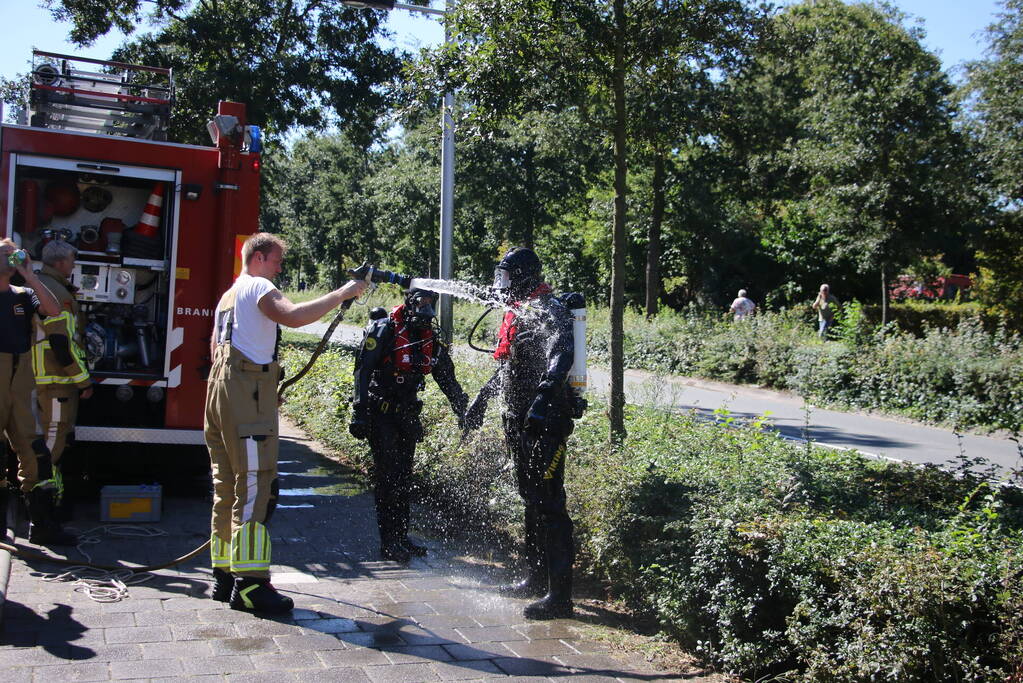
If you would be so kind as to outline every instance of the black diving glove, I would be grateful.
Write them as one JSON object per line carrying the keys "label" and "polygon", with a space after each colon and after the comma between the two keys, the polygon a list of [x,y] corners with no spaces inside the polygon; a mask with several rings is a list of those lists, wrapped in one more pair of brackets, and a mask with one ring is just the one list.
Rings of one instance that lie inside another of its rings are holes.
{"label": "black diving glove", "polygon": [[549,402],[545,394],[539,394],[534,400],[529,409],[526,416],[525,427],[525,431],[533,438],[537,437],[547,422]]}
{"label": "black diving glove", "polygon": [[481,391],[469,405],[460,419],[460,427],[465,431],[471,431],[481,428],[483,421],[483,417],[485,413],[489,399],[485,392]]}
{"label": "black diving glove", "polygon": [[362,440],[368,439],[370,434],[370,427],[368,419],[363,414],[355,413],[349,425],[349,431],[352,436],[357,439]]}

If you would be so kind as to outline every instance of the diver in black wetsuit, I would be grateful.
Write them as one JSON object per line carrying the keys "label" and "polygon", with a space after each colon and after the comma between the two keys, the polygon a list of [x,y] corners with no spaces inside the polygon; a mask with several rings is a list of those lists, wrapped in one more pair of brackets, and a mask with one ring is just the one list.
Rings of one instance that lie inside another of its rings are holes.
{"label": "diver in black wetsuit", "polygon": [[417,393],[425,387],[425,377],[432,374],[449,401],[461,424],[468,399],[457,380],[447,346],[434,326],[436,294],[424,290],[412,289],[407,292],[404,304],[398,306],[388,315],[381,309],[374,309],[355,363],[353,413],[349,431],[355,438],[368,439],[374,460],[374,491],[382,558],[407,564],[412,556],[425,556],[426,548],[408,539],[412,470],[416,443],[423,439],[423,427],[419,416],[422,406]]}
{"label": "diver in black wetsuit", "polygon": [[513,458],[519,493],[525,504],[525,558],[528,572],[525,580],[499,589],[504,595],[541,598],[525,607],[524,616],[531,619],[568,618],[572,613],[573,524],[567,512],[564,482],[566,440],[571,433],[578,403],[567,379],[574,361],[573,315],[542,278],[540,259],[531,249],[516,247],[507,252],[495,270],[495,290],[506,303],[514,305],[514,310],[507,313],[500,328],[498,343],[494,356],[501,364],[466,412],[466,427],[471,429],[480,426],[488,399],[500,391],[504,399],[503,422],[506,444]]}

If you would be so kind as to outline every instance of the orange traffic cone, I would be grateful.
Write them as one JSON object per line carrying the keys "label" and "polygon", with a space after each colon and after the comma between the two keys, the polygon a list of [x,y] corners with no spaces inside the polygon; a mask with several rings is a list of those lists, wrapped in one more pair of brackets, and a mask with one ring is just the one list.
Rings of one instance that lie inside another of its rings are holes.
{"label": "orange traffic cone", "polygon": [[143,236],[150,238],[155,238],[159,231],[164,193],[164,182],[156,182],[138,223],[135,227],[135,232]]}

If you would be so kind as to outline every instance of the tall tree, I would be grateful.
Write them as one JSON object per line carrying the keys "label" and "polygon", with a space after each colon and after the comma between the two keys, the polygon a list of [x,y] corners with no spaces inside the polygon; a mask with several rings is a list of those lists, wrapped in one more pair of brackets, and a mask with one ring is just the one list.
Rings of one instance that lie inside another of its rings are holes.
{"label": "tall tree", "polygon": [[344,135],[308,135],[294,142],[289,150],[281,150],[269,157],[264,167],[266,190],[262,204],[261,227],[286,235],[288,243],[288,276],[328,287],[336,287],[346,279],[345,269],[376,255],[377,239],[373,207],[366,197],[365,188],[372,171],[374,155]]}
{"label": "tall tree", "polygon": [[955,125],[957,116],[950,83],[937,58],[921,46],[921,33],[903,27],[902,16],[888,6],[825,0],[809,0],[786,9],[773,20],[773,39],[764,42],[755,63],[732,81],[736,96],[728,142],[743,164],[751,211],[760,215],[761,237],[784,263],[820,257],[836,274],[844,272],[861,280],[868,275],[887,279],[936,242],[936,235],[963,229],[974,206],[972,169],[966,143]]}
{"label": "tall tree", "polygon": [[249,120],[264,127],[273,136],[296,126],[318,128],[332,123],[344,127],[353,138],[365,144],[376,135],[376,121],[390,103],[385,87],[398,72],[400,61],[394,51],[382,49],[374,39],[383,32],[378,14],[349,9],[338,0],[110,0],[102,3],[91,0],[45,0],[56,19],[70,23],[70,38],[85,46],[115,27],[130,34],[146,15],[156,30],[132,39],[115,52],[114,59],[173,68],[178,92],[172,123],[172,139],[198,143],[206,142],[205,124],[221,98],[247,103]]}
{"label": "tall tree", "polygon": [[997,190],[1006,200],[1017,201],[1023,200],[1023,0],[1002,0],[1003,8],[994,24],[988,27],[986,34],[989,45],[986,59],[967,64],[968,81],[967,92],[987,163],[992,170]]}
{"label": "tall tree", "polygon": [[[630,136],[634,141],[635,151],[633,158],[642,165],[649,166],[650,213],[646,220],[645,307],[648,318],[656,314],[661,292],[662,231],[669,207],[665,194],[678,149],[699,144],[699,140],[715,132],[717,119],[721,113],[720,73],[736,71],[749,57],[753,42],[762,30],[764,15],[743,12],[737,4],[718,3],[690,17],[681,35],[676,25],[654,21],[644,31],[649,43],[642,56],[632,62],[627,73],[627,81]],[[712,12],[724,13],[724,16],[711,16]]]}
{"label": "tall tree", "polygon": [[646,100],[638,80],[629,75],[658,66],[662,59],[684,61],[714,49],[722,35],[749,30],[749,14],[741,0],[665,0],[655,3],[637,0],[510,0],[498,3],[491,0],[464,0],[451,15],[459,42],[442,51],[436,62],[442,83],[432,85],[431,92],[456,86],[474,105],[472,124],[491,131],[502,121],[538,111],[569,110],[579,112],[612,149],[614,205],[611,233],[611,385],[609,408],[612,440],[619,440],[624,435],[623,324],[629,148],[636,138],[640,112],[635,108]]}
{"label": "tall tree", "polygon": [[1018,329],[1023,328],[1023,312],[1019,304],[1023,288],[1023,239],[1020,228],[1023,223],[1023,98],[1023,0],[1003,0],[998,20],[986,29],[988,48],[986,58],[967,64],[968,81],[964,89],[973,119],[972,127],[980,142],[982,155],[991,177],[991,189],[998,212],[984,238],[977,258],[981,276],[978,296],[988,307],[999,312]]}

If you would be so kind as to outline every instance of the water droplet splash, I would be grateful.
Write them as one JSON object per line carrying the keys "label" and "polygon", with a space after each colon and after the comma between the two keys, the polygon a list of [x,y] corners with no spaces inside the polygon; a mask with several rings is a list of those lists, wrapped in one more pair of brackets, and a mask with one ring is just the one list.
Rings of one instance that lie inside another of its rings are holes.
{"label": "water droplet splash", "polygon": [[446,294],[485,305],[501,305],[489,288],[461,281],[424,278],[411,278],[410,288],[427,290],[442,294]]}

